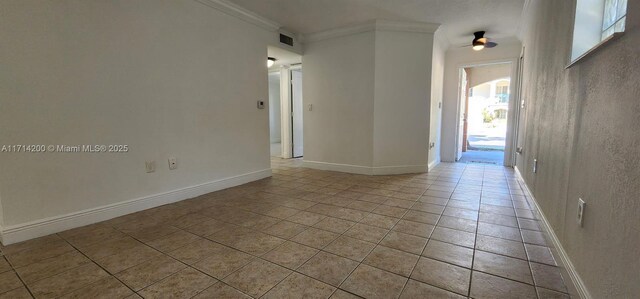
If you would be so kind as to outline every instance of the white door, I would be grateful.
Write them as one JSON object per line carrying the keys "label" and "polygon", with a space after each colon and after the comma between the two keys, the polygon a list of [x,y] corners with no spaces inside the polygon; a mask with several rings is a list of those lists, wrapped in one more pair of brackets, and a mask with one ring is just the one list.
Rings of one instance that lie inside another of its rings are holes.
{"label": "white door", "polygon": [[303,156],[303,104],[302,81],[302,69],[296,69],[291,71],[292,109],[292,132],[293,138],[292,153],[295,158]]}
{"label": "white door", "polygon": [[465,69],[460,69],[460,73],[459,88],[460,92],[459,103],[460,101],[459,110],[459,116],[457,138],[458,136],[457,144],[456,161],[458,161],[462,156],[463,143],[464,135],[464,126],[466,115],[465,116],[467,85],[467,75]]}

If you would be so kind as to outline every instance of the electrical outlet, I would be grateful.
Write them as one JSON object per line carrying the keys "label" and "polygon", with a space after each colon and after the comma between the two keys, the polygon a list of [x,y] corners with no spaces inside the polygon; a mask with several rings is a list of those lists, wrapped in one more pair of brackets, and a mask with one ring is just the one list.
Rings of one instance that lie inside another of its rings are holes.
{"label": "electrical outlet", "polygon": [[584,200],[580,198],[578,199],[578,203],[577,220],[580,227],[584,226],[583,225],[583,223],[585,208],[586,204]]}
{"label": "electrical outlet", "polygon": [[169,169],[172,170],[178,169],[177,168],[177,159],[174,157],[170,157],[168,160],[169,165]]}
{"label": "electrical outlet", "polygon": [[146,173],[151,173],[155,172],[156,168],[156,164],[155,161],[145,161],[145,165]]}

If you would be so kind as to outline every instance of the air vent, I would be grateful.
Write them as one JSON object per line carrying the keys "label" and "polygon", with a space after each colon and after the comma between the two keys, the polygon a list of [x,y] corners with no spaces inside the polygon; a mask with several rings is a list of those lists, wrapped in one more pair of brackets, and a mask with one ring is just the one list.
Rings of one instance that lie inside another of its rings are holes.
{"label": "air vent", "polygon": [[282,34],[280,34],[280,42],[287,45],[292,46],[293,46],[293,38],[289,36]]}

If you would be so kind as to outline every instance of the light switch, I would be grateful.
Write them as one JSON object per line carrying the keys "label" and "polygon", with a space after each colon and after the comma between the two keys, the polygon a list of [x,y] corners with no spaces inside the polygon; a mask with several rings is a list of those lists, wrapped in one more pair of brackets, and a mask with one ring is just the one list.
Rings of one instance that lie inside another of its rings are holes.
{"label": "light switch", "polygon": [[260,109],[264,109],[265,105],[264,101],[259,101],[261,100],[257,101],[257,108]]}

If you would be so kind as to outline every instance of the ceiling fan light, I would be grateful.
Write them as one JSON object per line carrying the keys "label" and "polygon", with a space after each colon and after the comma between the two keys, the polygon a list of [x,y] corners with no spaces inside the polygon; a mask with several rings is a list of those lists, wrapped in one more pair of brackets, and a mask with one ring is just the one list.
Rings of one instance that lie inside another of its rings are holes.
{"label": "ceiling fan light", "polygon": [[268,57],[267,63],[267,67],[269,68],[274,65],[277,59],[276,59],[272,57]]}
{"label": "ceiling fan light", "polygon": [[483,50],[485,47],[485,43],[479,40],[474,40],[472,44],[473,47],[472,48],[473,50],[478,51]]}

